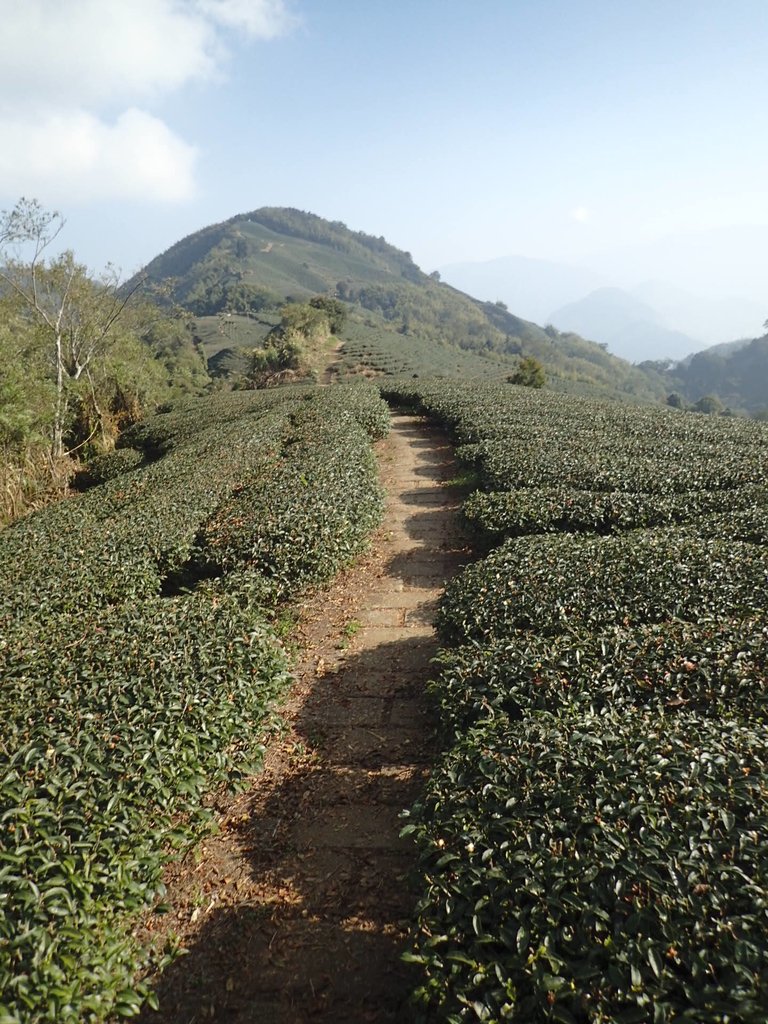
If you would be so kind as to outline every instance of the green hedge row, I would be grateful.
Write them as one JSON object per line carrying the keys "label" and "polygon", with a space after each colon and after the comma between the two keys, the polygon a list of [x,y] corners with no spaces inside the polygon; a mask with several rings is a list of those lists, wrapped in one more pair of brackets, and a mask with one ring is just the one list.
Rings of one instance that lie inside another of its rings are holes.
{"label": "green hedge row", "polygon": [[[348,409],[306,402],[291,415],[291,432],[277,456],[274,470],[235,490],[203,527],[198,537],[202,565],[218,573],[243,564],[264,576],[274,588],[276,598],[282,598],[306,581],[318,582],[329,578],[357,551],[380,517],[382,496],[376,480],[375,460],[364,429]],[[388,421],[367,423],[378,438]],[[328,390],[334,397],[343,393],[340,385]]]}
{"label": "green hedge row", "polygon": [[569,630],[553,636],[511,630],[501,639],[480,644],[470,643],[441,654],[439,682],[433,688],[447,736],[488,719],[504,717],[514,721],[539,712],[558,713],[575,702],[596,714],[621,704],[647,708],[695,710],[709,716],[726,711],[757,719],[768,712],[768,682],[764,671],[768,655],[768,624],[762,611],[751,616],[691,622],[677,620],[631,627],[616,625],[593,630]]}
{"label": "green hedge row", "polygon": [[507,540],[449,584],[439,610],[439,627],[446,644],[431,691],[439,707],[445,754],[406,830],[417,836],[422,855],[423,891],[413,957],[424,969],[419,998],[429,1021],[589,1024],[760,1024],[768,1018],[768,764],[766,662],[768,644],[765,468],[768,430],[755,423],[626,407],[495,385],[412,382],[387,389],[390,398],[429,414],[451,431],[480,488],[466,503],[465,512],[489,543]]}
{"label": "green hedge row", "polygon": [[[299,443],[313,414],[317,425],[315,444],[322,447],[326,426],[351,432],[336,457],[326,456],[327,472],[343,471],[351,451],[364,447],[362,432],[375,439],[388,429],[388,410],[371,385],[346,385],[332,388],[289,388],[219,395],[201,402],[186,401],[130,430],[123,437],[115,459],[130,451],[130,463],[140,453],[142,465],[112,477],[81,495],[29,517],[3,533],[0,549],[0,628],[5,618],[24,617],[133,600],[159,593],[167,577],[201,558],[198,534],[227,501],[253,481],[274,481],[275,503],[293,500],[291,445],[297,444],[297,460],[306,457],[308,449]],[[316,476],[313,483],[322,497],[327,481]],[[375,483],[370,500],[378,508]],[[358,471],[369,473],[359,462]]]}
{"label": "green hedge row", "polygon": [[637,531],[610,537],[567,534],[525,537],[509,540],[482,561],[470,566],[448,585],[437,622],[445,639],[482,641],[505,636],[509,630],[526,629],[545,634],[615,623],[630,625],[679,619],[700,621],[764,610],[768,584],[766,549],[749,543],[693,536],[690,531],[675,528]]}
{"label": "green hedge row", "polygon": [[478,470],[484,490],[515,490],[519,488],[566,488],[578,491],[628,492],[664,495],[699,490],[727,490],[751,484],[764,485],[768,435],[762,424],[749,420],[698,415],[665,409],[626,405],[495,383],[422,381],[387,385],[385,395],[392,401],[410,405],[444,424],[463,448],[458,452]]}
{"label": "green hedge row", "polygon": [[257,609],[224,593],[214,605],[208,598],[148,599],[77,618],[51,615],[35,636],[21,624],[0,642],[0,673],[3,677],[0,803],[0,993],[0,1019],[11,1021],[99,1021],[111,1013],[132,1015],[148,993],[133,975],[158,953],[134,948],[125,918],[162,893],[159,875],[172,846],[193,836],[201,824],[201,795],[258,767],[269,708],[288,680],[286,658]]}
{"label": "green hedge row", "polygon": [[577,532],[618,533],[626,530],[679,524],[707,516],[709,526],[719,525],[719,535],[765,543],[768,497],[765,487],[748,486],[725,490],[696,490],[667,495],[641,493],[581,491],[566,487],[541,489],[527,488],[513,491],[475,492],[464,505],[464,512],[468,520],[484,532],[494,536],[517,536],[548,532]]}
{"label": "green hedge row", "polygon": [[598,714],[576,707],[561,715],[535,714],[515,724],[499,718],[457,738],[422,804],[414,810],[427,891],[421,908],[423,928],[417,959],[426,971],[422,994],[443,1020],[639,1024],[762,1022],[768,1005],[768,742],[763,725],[749,725],[733,717],[710,718],[696,714],[671,715],[623,708]]}
{"label": "green hedge row", "polygon": [[[121,451],[138,453],[95,468],[104,482],[1,532],[0,733],[0,1021],[7,1023],[101,1021],[112,1015],[132,1016],[150,995],[136,977],[149,962],[163,962],[164,952],[138,949],[130,936],[134,916],[162,893],[161,869],[175,847],[189,842],[205,823],[204,795],[253,771],[259,765],[276,698],[289,680],[287,660],[268,620],[273,608],[305,585],[322,581],[359,550],[382,509],[371,440],[388,428],[388,411],[373,387],[340,385],[333,388],[290,388],[265,393],[226,395],[173,407],[129,432]],[[297,494],[305,513],[297,520]]]}

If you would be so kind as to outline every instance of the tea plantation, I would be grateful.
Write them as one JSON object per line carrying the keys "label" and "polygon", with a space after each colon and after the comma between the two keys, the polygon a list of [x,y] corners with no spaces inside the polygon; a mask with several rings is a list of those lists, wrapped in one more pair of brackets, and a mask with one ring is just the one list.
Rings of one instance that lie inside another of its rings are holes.
{"label": "tea plantation", "polygon": [[275,700],[289,679],[287,659],[271,623],[276,608],[303,586],[328,579],[356,553],[381,515],[381,499],[371,441],[387,432],[390,414],[375,389],[363,383],[328,388],[296,387],[264,392],[234,393],[178,403],[122,435],[120,449],[93,464],[82,493],[20,521],[0,534],[0,828],[0,1022],[98,1022],[112,1015],[132,1016],[151,995],[136,978],[151,960],[162,963],[167,951],[137,949],[130,932],[137,913],[162,894],[161,870],[170,854],[199,834],[208,817],[205,795],[258,767]]}
{"label": "tea plantation", "polygon": [[438,617],[445,648],[432,690],[439,711],[445,753],[406,829],[420,843],[423,887],[413,959],[423,966],[420,1004],[428,1020],[579,1024],[764,1023],[768,1016],[768,761],[766,669],[768,646],[768,491],[768,430],[754,422],[595,402],[497,384],[416,381],[387,387],[389,399],[424,412],[452,432],[476,488],[464,509],[489,553],[449,584]]}

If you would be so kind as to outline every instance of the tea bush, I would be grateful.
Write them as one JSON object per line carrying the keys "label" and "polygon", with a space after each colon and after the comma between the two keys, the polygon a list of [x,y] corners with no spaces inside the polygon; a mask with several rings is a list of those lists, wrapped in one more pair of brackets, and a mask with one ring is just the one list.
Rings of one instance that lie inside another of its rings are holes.
{"label": "tea bush", "polygon": [[745,508],[740,508],[737,501],[731,511],[710,517],[697,524],[697,532],[703,536],[738,540],[760,545],[768,545],[768,508],[762,500]]}
{"label": "tea bush", "polygon": [[[143,465],[13,525],[0,536],[0,628],[4,616],[35,615],[137,599],[159,593],[169,575],[182,572],[187,564],[202,561],[197,536],[230,498],[256,479],[264,493],[272,491],[272,507],[293,503],[297,465],[315,448],[323,451],[328,479],[316,472],[303,491],[310,507],[316,495],[321,502],[334,474],[353,473],[346,463],[353,457],[370,486],[361,515],[379,514],[380,498],[369,458],[367,437],[378,438],[388,427],[388,411],[373,387],[360,384],[325,388],[289,388],[221,395],[204,401],[187,400],[125,433],[120,451],[142,451]],[[336,448],[322,439],[327,425],[335,431]],[[315,415],[316,435],[308,441],[307,416]],[[300,542],[309,543],[312,533],[295,534]],[[339,520],[336,527],[342,531],[355,527]],[[323,527],[323,510],[318,508],[318,528]],[[361,536],[358,529],[357,540],[348,542],[348,555]],[[356,490],[362,501],[365,485]]]}
{"label": "tea bush", "polygon": [[682,714],[673,717],[627,708],[598,715],[577,706],[562,715],[534,714],[515,724],[499,719],[458,739],[416,813],[415,831],[422,845],[426,893],[420,909],[425,928],[416,958],[425,968],[424,994],[443,1019],[530,1022],[667,1022],[688,1020],[703,1024],[764,1021],[768,996],[768,796],[765,779],[768,745],[763,728],[744,725],[738,719]]}
{"label": "tea bush", "polygon": [[511,631],[502,639],[479,645],[469,643],[441,655],[439,680],[432,688],[439,705],[443,730],[449,742],[469,725],[503,716],[515,721],[537,712],[558,713],[576,701],[596,715],[609,708],[627,705],[658,710],[681,709],[712,715],[728,712],[757,720],[768,715],[768,681],[763,670],[768,656],[768,626],[763,613],[744,618],[726,618],[699,623],[674,621],[631,627],[618,625],[598,630],[570,630],[551,637],[528,631]]}
{"label": "tea bush", "polygon": [[453,580],[442,599],[437,621],[445,644],[430,691],[438,707],[445,753],[407,827],[420,844],[424,888],[412,956],[424,969],[418,999],[430,1021],[557,1022],[564,1024],[762,1024],[768,1016],[768,819],[765,788],[768,642],[765,466],[768,454],[768,430],[756,423],[628,407],[491,384],[423,381],[386,385],[387,398],[433,417],[450,431],[480,488],[466,501],[465,513],[487,545],[500,545]]}
{"label": "tea bush", "polygon": [[163,962],[164,951],[139,950],[131,937],[131,919],[162,892],[161,869],[174,849],[195,837],[206,819],[204,795],[258,768],[277,697],[289,678],[287,660],[268,620],[277,603],[328,577],[361,548],[382,507],[371,443],[388,429],[389,413],[372,386],[339,385],[332,388],[287,388],[263,393],[231,394],[175,405],[128,432],[110,463],[97,465],[91,477],[105,482],[15,524],[0,534],[0,716],[0,1022],[7,1023],[102,1021],[111,1015],[132,1016],[151,995],[136,978],[150,960]]}
{"label": "tea bush", "polygon": [[613,623],[632,625],[676,619],[698,621],[747,613],[765,608],[768,563],[764,549],[749,543],[695,537],[683,529],[637,531],[612,537],[569,535],[543,535],[510,539],[480,562],[469,567],[447,586],[437,622],[445,639],[482,639],[504,637],[510,629],[526,629],[546,634]]}
{"label": "tea bush", "polygon": [[[277,599],[283,597],[304,582],[325,580],[352,557],[380,517],[381,501],[373,455],[362,426],[343,407],[329,409],[327,401],[322,408],[306,404],[291,415],[291,432],[277,457],[275,470],[236,490],[203,527],[198,540],[204,561],[218,572],[243,563],[272,581]],[[369,417],[369,427],[380,437],[384,424]],[[332,388],[333,394],[343,394],[339,387]]]}
{"label": "tea bush", "polygon": [[566,487],[539,489],[531,488],[497,492],[476,492],[465,502],[464,513],[470,522],[489,535],[515,536],[548,532],[576,532],[617,533],[632,529],[680,524],[707,516],[707,523],[702,525],[708,534],[765,543],[768,494],[762,487],[747,486],[726,490],[694,490],[672,495],[661,495],[641,493],[580,491]]}
{"label": "tea bush", "polygon": [[387,384],[383,394],[392,402],[408,405],[442,423],[465,448],[459,450],[480,473],[484,490],[510,491],[520,488],[566,488],[579,491],[623,492],[668,495],[699,490],[728,490],[747,485],[763,485],[768,449],[768,431],[756,421],[702,416],[667,409],[633,406],[496,383],[440,381]]}
{"label": "tea bush", "polygon": [[133,948],[124,919],[161,892],[160,873],[170,845],[190,838],[201,823],[203,793],[257,768],[269,709],[288,679],[286,659],[266,623],[253,608],[224,593],[216,603],[192,597],[167,601],[157,598],[79,617],[76,624],[65,614],[47,617],[44,629],[33,633],[22,624],[0,641],[1,709],[4,727],[0,750],[3,768],[0,790],[2,913],[0,920],[0,987],[4,1019],[53,1021],[97,1019],[137,1009],[147,992],[131,978],[150,954]]}

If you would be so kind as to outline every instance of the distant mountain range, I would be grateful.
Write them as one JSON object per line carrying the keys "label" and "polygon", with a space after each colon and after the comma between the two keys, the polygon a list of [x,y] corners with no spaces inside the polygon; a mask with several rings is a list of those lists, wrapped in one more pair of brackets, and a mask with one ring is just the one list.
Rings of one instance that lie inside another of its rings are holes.
{"label": "distant mountain range", "polygon": [[724,298],[731,296],[757,304],[761,310],[758,322],[748,330],[753,333],[768,315],[768,269],[765,258],[768,247],[768,225],[732,225],[696,230],[680,230],[644,242],[629,244],[578,258],[575,263],[607,278],[607,283],[633,290],[637,283],[649,280],[668,282],[676,288],[696,296]]}
{"label": "distant mountain range", "polygon": [[653,308],[659,315],[664,325],[702,341],[705,346],[729,342],[737,339],[754,337],[768,316],[768,288],[765,301],[758,301],[747,296],[728,296],[720,297],[716,291],[701,296],[658,280],[648,280],[631,289],[631,294]]}
{"label": "distant mountain range", "polygon": [[[205,228],[185,238],[151,261],[142,274],[195,316],[198,342],[205,348],[211,370],[236,363],[241,354],[259,346],[286,302],[302,302],[321,293],[346,303],[359,350],[374,354],[385,335],[391,364],[420,373],[504,375],[516,366],[520,356],[532,356],[545,366],[549,386],[573,392],[652,402],[664,401],[673,390],[691,404],[710,393],[735,410],[755,412],[768,407],[768,339],[691,354],[702,347],[695,334],[680,329],[685,317],[700,324],[737,315],[727,301],[700,299],[659,282],[647,282],[632,291],[608,286],[595,272],[517,257],[464,268],[466,293],[454,287],[462,273],[459,268],[444,268],[453,285],[421,271],[409,254],[378,238],[294,208],[262,208]],[[541,327],[531,319],[555,296],[561,302],[539,318],[550,326]],[[606,350],[611,344],[622,349],[623,359]],[[680,360],[671,366],[655,361],[669,358]],[[760,324],[763,311],[750,311]]]}
{"label": "distant mountain range", "polygon": [[474,294],[499,298],[520,313],[540,323],[550,323],[561,330],[572,331],[607,346],[609,351],[632,362],[666,359],[678,360],[710,345],[756,335],[768,313],[768,281],[765,301],[739,295],[733,296],[715,290],[704,297],[663,280],[647,279],[629,287],[618,287],[617,277],[594,269],[512,256],[481,263],[453,264],[440,269],[446,280]]}
{"label": "distant mountain range", "polygon": [[548,323],[553,310],[583,298],[587,294],[611,283],[606,277],[593,271],[564,264],[521,256],[508,256],[484,262],[458,263],[440,267],[439,271],[444,280],[470,294],[489,301],[501,300],[520,315],[540,324]]}
{"label": "distant mountain range", "polygon": [[678,360],[702,348],[702,342],[680,331],[673,330],[664,325],[661,315],[657,309],[628,292],[618,288],[605,287],[595,290],[576,302],[563,306],[551,313],[549,321],[559,328],[576,332],[585,337],[604,343],[613,354],[632,362],[647,360]]}

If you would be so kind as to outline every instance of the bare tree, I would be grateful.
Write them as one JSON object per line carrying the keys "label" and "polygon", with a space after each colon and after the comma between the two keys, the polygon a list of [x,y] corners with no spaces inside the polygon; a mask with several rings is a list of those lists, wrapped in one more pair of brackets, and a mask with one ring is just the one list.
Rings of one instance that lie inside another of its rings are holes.
{"label": "bare tree", "polygon": [[95,363],[104,355],[116,337],[119,322],[140,284],[128,291],[121,289],[117,271],[111,265],[97,278],[91,277],[85,266],[77,262],[71,250],[50,258],[50,249],[66,223],[58,212],[45,210],[37,201],[22,198],[12,210],[0,213],[0,277],[8,301],[15,301],[20,313],[36,330],[48,353],[55,382],[55,403],[51,449],[55,458],[64,454],[64,439],[72,383],[85,379],[89,386],[98,424],[104,429],[104,420],[92,374]]}

